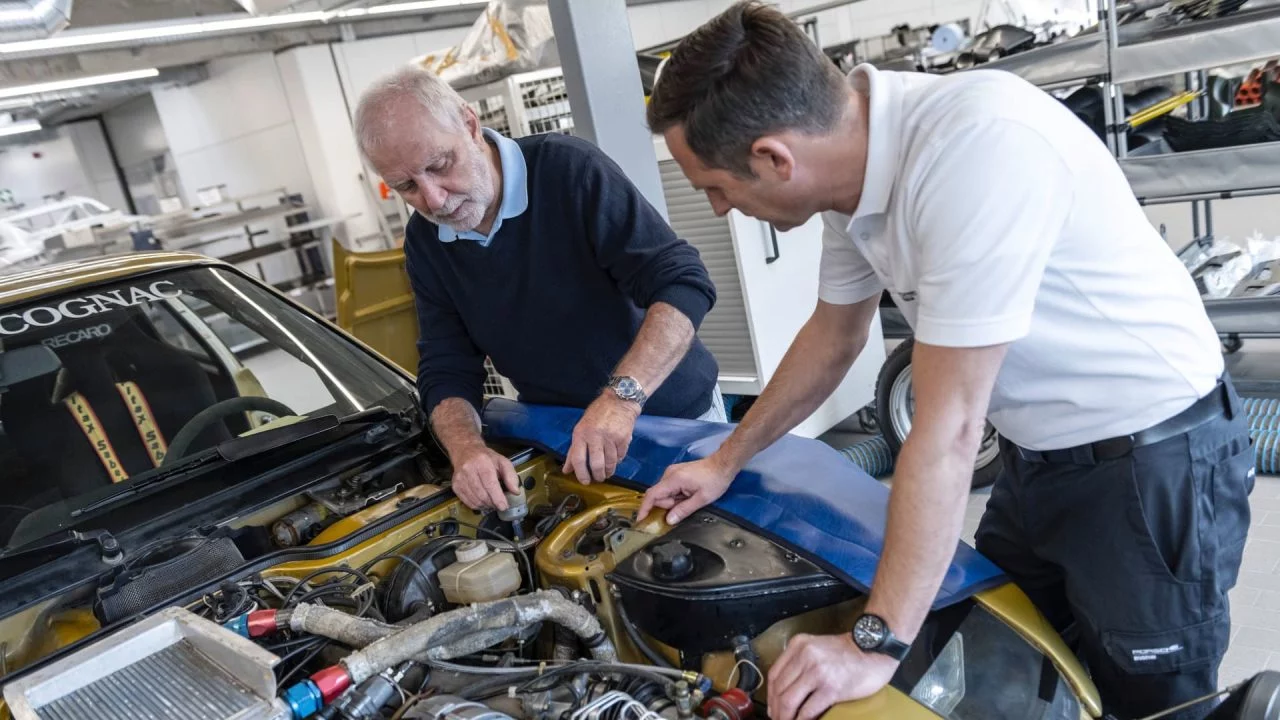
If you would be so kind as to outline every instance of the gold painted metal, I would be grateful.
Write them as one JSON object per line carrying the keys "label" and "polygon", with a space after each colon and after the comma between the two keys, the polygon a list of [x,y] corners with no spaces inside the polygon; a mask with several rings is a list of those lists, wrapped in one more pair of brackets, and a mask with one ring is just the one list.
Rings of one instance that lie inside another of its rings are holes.
{"label": "gold painted metal", "polygon": [[418,362],[417,342],[419,331],[412,289],[404,265],[404,252],[399,248],[373,252],[356,252],[348,250],[334,239],[333,246],[335,288],[338,326],[408,372],[415,373]]}
{"label": "gold painted metal", "polygon": [[1102,711],[1099,693],[1083,667],[1058,634],[1025,594],[1015,585],[1011,583],[975,595],[976,601],[1015,630],[1024,639],[1050,658],[1080,701],[1083,709],[1093,717],[1101,717]]}
{"label": "gold painted metal", "polygon": [[308,544],[313,545],[323,545],[346,537],[395,512],[402,503],[430,497],[442,492],[442,488],[435,485],[419,485],[396,494],[374,505],[340,519],[321,532]]}
{"label": "gold painted metal", "polygon": [[181,252],[145,252],[103,257],[35,269],[6,276],[0,279],[0,304],[23,301],[84,286],[160,270],[186,267],[209,266],[232,267],[207,256]]}

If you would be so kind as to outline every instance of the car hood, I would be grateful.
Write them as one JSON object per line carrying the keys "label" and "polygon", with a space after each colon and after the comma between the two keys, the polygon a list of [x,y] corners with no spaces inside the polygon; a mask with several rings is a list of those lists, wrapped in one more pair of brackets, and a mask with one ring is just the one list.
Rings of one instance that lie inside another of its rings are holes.
{"label": "car hood", "polygon": [[[864,592],[869,591],[883,545],[888,503],[888,489],[827,444],[789,434],[753,458],[714,507],[785,546],[790,547],[817,561],[835,576]],[[620,462],[614,479],[643,489],[658,483],[668,465],[704,458],[716,450],[733,429],[734,425],[641,415],[637,421],[627,456]],[[486,434],[491,440],[528,443],[563,458],[571,445],[572,432],[583,411],[575,409],[532,405],[496,398],[487,403],[483,414]],[[1008,581],[995,565],[966,544],[960,542],[933,605],[936,610]]]}

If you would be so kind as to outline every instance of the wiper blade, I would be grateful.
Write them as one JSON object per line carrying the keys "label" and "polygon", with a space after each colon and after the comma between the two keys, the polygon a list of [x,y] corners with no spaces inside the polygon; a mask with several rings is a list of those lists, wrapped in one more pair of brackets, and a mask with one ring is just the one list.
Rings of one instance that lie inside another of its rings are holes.
{"label": "wiper blade", "polygon": [[119,542],[106,530],[81,531],[69,530],[64,533],[52,537],[38,540],[16,547],[6,549],[0,553],[0,561],[60,547],[76,547],[96,543],[102,551],[102,559],[111,565],[124,558]]}
{"label": "wiper blade", "polygon": [[[331,415],[312,418],[264,432],[238,437],[223,442],[214,448],[186,459],[172,466],[162,466],[154,474],[71,512],[73,518],[114,504],[152,488],[184,479],[205,466],[235,462],[264,454],[307,439],[336,428],[378,422],[392,417],[392,413],[383,407],[377,406],[341,418]],[[372,443],[380,438],[370,438]]]}

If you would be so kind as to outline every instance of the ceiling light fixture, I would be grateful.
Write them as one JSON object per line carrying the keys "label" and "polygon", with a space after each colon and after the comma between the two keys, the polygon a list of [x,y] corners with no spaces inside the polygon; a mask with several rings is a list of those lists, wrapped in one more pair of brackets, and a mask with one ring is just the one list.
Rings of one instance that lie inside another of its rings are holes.
{"label": "ceiling light fixture", "polygon": [[32,132],[41,130],[42,126],[38,120],[25,120],[6,125],[0,125],[0,137]]}
{"label": "ceiling light fixture", "polygon": [[87,33],[63,33],[51,38],[0,44],[0,55],[14,53],[55,49],[66,49],[125,43],[135,43],[139,41],[189,36],[324,21],[330,17],[329,12],[315,11],[256,17],[240,18],[165,25],[107,32]]}
{"label": "ceiling light fixture", "polygon": [[482,6],[487,4],[487,0],[423,0],[415,2],[403,2],[378,5],[372,7],[338,11],[335,15],[341,19],[371,15],[443,9],[448,8],[459,8],[473,6]]}
{"label": "ceiling light fixture", "polygon": [[158,77],[159,73],[157,68],[110,74],[28,85],[0,88],[0,99],[19,97],[120,82]]}

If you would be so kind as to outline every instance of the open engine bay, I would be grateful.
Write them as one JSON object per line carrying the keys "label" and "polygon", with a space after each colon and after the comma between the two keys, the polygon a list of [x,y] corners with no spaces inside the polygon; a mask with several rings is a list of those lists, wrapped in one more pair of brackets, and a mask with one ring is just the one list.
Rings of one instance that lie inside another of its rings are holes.
{"label": "open engine bay", "polygon": [[[428,718],[434,720],[637,720],[764,717],[762,687],[768,667],[795,633],[835,632],[850,626],[861,604],[861,594],[800,555],[744,528],[726,515],[704,511],[671,528],[656,514],[638,521],[639,492],[610,483],[585,486],[561,474],[554,457],[525,448],[508,449],[524,486],[507,511],[477,515],[447,491],[447,475],[423,447],[404,442],[286,499],[221,525],[124,551],[109,541],[82,549],[116,563],[110,570],[71,591],[29,605],[0,619],[4,656],[6,714],[19,720],[54,718]],[[934,717],[968,705],[1055,718],[1083,717],[1075,692],[1039,651],[971,599],[937,614],[928,631],[934,636],[904,665],[902,717]],[[976,623],[992,626],[966,636],[976,653],[998,646],[1021,656],[996,668],[989,687],[956,687],[939,674],[962,669],[965,648],[954,639]],[[882,705],[865,716],[887,717]]]}

